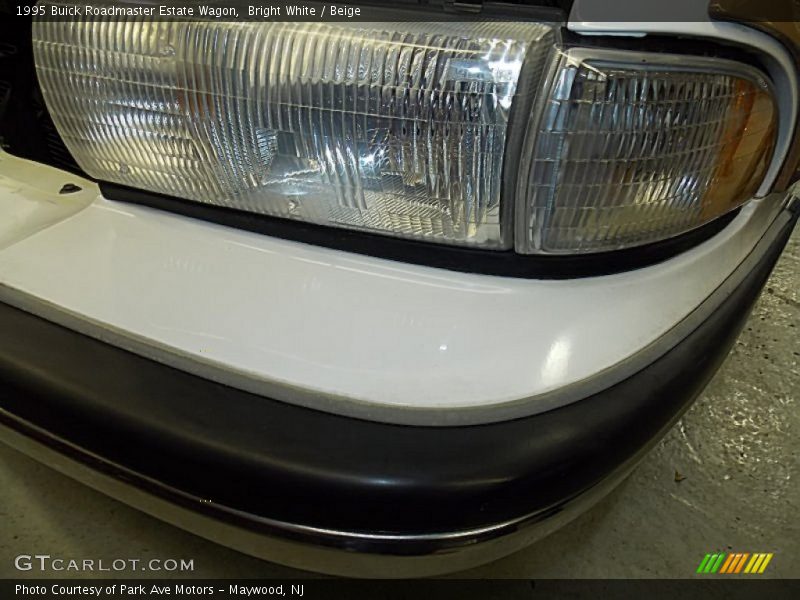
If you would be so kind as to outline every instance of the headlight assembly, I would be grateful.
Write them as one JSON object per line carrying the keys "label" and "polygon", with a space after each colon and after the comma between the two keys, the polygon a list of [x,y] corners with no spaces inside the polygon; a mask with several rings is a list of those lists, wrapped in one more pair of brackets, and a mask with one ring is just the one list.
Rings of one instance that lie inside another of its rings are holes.
{"label": "headlight assembly", "polygon": [[395,235],[496,248],[511,246],[510,229],[501,223],[501,187],[509,117],[524,61],[527,69],[540,68],[552,43],[552,28],[538,24],[497,24],[224,22],[93,20],[37,22],[34,31],[34,48],[41,87],[58,129],[79,164],[91,177],[188,199],[279,217]]}
{"label": "headlight assembly", "polygon": [[748,200],[757,189],[773,154],[777,111],[769,84],[757,70],[731,61],[586,49],[558,50],[554,26],[542,23],[342,23],[238,22],[86,18],[80,21],[35,21],[33,34],[36,66],[43,94],[59,132],[81,168],[96,179],[191,201],[309,223],[489,250],[514,250],[520,254],[580,254],[628,248],[674,237],[724,215]]}

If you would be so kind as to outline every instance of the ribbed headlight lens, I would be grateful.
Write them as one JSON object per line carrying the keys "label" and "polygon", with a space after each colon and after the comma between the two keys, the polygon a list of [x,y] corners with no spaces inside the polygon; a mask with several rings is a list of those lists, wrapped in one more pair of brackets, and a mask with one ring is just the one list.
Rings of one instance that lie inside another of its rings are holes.
{"label": "ribbed headlight lens", "polygon": [[37,21],[33,47],[41,86],[55,124],[81,168],[95,178],[178,197],[268,215],[408,237],[486,247],[512,247],[510,222],[501,225],[502,179],[510,113],[523,67],[540,72],[552,42],[552,27],[538,24],[469,23],[398,23],[172,22],[136,20]]}
{"label": "ribbed headlight lens", "polygon": [[639,246],[679,235],[721,216],[747,201],[757,191],[773,154],[778,114],[769,84],[755,68],[727,60],[592,49],[557,51],[553,26],[539,23],[392,23],[163,21],[121,17],[113,20],[85,17],[80,20],[36,20],[33,35],[37,72],[52,119],[77,162],[91,177],[167,195],[275,217],[417,239],[530,254],[592,253]]}
{"label": "ribbed headlight lens", "polygon": [[745,203],[759,187],[772,155],[776,130],[776,107],[766,82],[756,70],[728,61],[640,54],[638,63],[631,63],[631,53],[588,51],[562,54],[552,71],[550,91],[534,112],[528,132],[527,161],[523,161],[517,200],[516,248],[523,253],[582,253],[620,249],[660,240],[691,230]]}

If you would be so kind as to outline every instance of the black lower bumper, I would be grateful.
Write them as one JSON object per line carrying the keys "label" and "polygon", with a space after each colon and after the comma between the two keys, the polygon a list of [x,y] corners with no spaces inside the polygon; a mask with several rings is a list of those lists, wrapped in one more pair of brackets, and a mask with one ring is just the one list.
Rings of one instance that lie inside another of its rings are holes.
{"label": "black lower bumper", "polygon": [[534,515],[550,515],[597,486],[652,445],[686,409],[722,362],[798,220],[795,210],[741,282],[700,326],[658,359],[628,379],[584,400],[535,416],[480,426],[446,427],[400,426],[347,418],[282,403],[208,381],[82,335],[5,304],[0,305],[0,425],[159,498],[212,518],[281,538],[360,553],[417,556],[458,549],[516,530]]}

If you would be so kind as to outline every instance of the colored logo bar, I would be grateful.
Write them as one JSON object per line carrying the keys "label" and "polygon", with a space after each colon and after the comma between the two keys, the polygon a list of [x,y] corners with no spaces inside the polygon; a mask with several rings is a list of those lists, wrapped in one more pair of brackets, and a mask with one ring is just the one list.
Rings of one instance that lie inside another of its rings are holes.
{"label": "colored logo bar", "polygon": [[710,553],[705,555],[697,569],[696,573],[701,574],[762,574],[774,555],[773,553]]}

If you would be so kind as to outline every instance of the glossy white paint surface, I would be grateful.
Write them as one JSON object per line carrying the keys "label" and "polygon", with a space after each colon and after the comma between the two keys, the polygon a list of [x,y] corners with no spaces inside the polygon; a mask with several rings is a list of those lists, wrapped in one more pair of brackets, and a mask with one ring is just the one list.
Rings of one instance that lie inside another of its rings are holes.
{"label": "glossy white paint surface", "polygon": [[[623,22],[585,20],[585,14],[597,14],[598,3],[607,3],[608,0],[576,0],[571,10],[568,29],[580,34],[592,36],[606,35],[643,36],[650,34],[678,35],[714,39],[747,47],[760,54],[766,59],[766,67],[775,87],[780,123],[776,149],[772,162],[757,196],[763,196],[768,193],[779,173],[793,138],[800,104],[800,84],[792,57],[781,43],[770,36],[749,27],[733,23],[708,20],[707,3],[690,0],[681,0],[681,14],[689,14],[688,8],[697,10],[697,21],[675,22],[663,21],[645,22],[632,20]],[[669,14],[669,4],[659,0],[635,0],[630,14]],[[598,5],[602,13],[603,4]]]}
{"label": "glossy white paint surface", "polygon": [[[41,167],[35,163],[16,159],[0,151],[0,249],[5,247],[55,223],[88,206],[97,195],[97,190],[88,181],[70,174],[48,182],[41,180]],[[64,183],[72,183],[82,188],[79,192],[64,194],[58,193]]]}
{"label": "glossy white paint surface", "polygon": [[[104,200],[95,189],[96,198],[88,207],[0,250],[0,299],[52,315],[71,315],[71,323],[93,323],[122,345],[208,377],[287,401],[380,420],[409,422],[421,420],[410,413],[425,409],[480,409],[479,420],[496,408],[525,399],[527,412],[538,412],[565,400],[547,393],[596,375],[637,352],[667,332],[711,294],[748,254],[778,210],[777,202],[753,201],[724,231],[695,249],[658,265],[619,275],[568,281],[540,281],[464,274],[356,255],[227,228],[147,208]],[[0,205],[45,209],[48,201],[24,185],[0,187]],[[54,168],[36,167],[39,188],[58,190],[65,175]],[[437,422],[458,421],[458,411],[438,411]],[[0,162],[0,174],[13,176],[15,158]]]}

